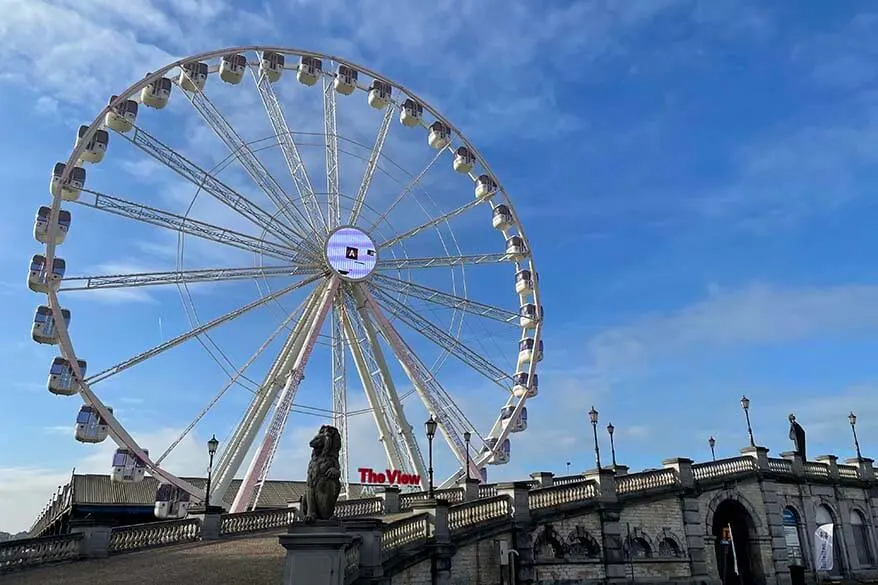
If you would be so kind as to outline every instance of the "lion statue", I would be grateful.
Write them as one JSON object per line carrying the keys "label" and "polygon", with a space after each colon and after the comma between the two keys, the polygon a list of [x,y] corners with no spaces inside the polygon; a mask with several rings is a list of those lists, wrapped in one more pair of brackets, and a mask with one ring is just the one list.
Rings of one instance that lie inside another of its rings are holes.
{"label": "lion statue", "polygon": [[339,456],[342,445],[340,433],[335,427],[328,425],[323,425],[317,434],[309,443],[312,450],[306,481],[306,491],[301,500],[301,516],[305,522],[312,523],[316,520],[328,520],[333,518],[336,504],[341,490]]}

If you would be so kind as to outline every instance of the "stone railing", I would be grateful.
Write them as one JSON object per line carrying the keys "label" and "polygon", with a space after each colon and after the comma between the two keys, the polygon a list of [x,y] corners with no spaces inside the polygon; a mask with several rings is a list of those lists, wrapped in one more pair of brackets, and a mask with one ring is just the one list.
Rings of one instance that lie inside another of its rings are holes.
{"label": "stone railing", "polygon": [[768,460],[768,468],[770,472],[787,475],[792,474],[793,470],[792,462],[786,459],[770,458]]}
{"label": "stone railing", "polygon": [[344,580],[346,585],[351,585],[360,577],[360,562],[361,540],[357,539],[345,548],[345,571]]}
{"label": "stone railing", "polygon": [[[449,488],[449,489],[434,490],[434,495],[435,499],[445,500],[453,504],[459,503],[463,502],[464,496],[464,490],[461,488]],[[429,493],[421,491],[422,492],[410,492],[399,495],[400,510],[407,510],[412,508],[415,502],[424,501],[428,499]]]}
{"label": "stone railing", "polygon": [[569,503],[586,501],[598,496],[598,486],[592,481],[588,481],[531,490],[528,494],[528,507],[532,510],[544,509]]}
{"label": "stone railing", "polygon": [[0,574],[7,572],[56,562],[76,560],[82,557],[82,548],[81,543],[84,535],[80,533],[57,536],[13,540],[0,543]]}
{"label": "stone railing", "polygon": [[643,492],[661,488],[671,487],[677,485],[678,481],[675,469],[661,469],[659,470],[642,472],[618,476],[616,479],[616,490],[617,494],[629,494],[633,492]]}
{"label": "stone railing", "polygon": [[556,486],[568,485],[588,481],[588,480],[584,475],[581,474],[577,475],[565,476],[557,477],[553,478],[553,485]]}
{"label": "stone railing", "polygon": [[480,484],[478,494],[479,498],[485,498],[492,497],[497,495],[497,488],[496,484]]}
{"label": "stone railing", "polygon": [[289,525],[295,520],[297,512],[296,508],[279,508],[281,509],[258,510],[240,513],[221,515],[219,534],[223,536],[249,533],[283,528]]}
{"label": "stone railing", "polygon": [[448,514],[448,520],[449,528],[452,532],[494,520],[511,517],[511,503],[507,495],[499,495],[491,498],[481,499],[471,502],[450,506]]}
{"label": "stone railing", "polygon": [[386,559],[393,555],[396,550],[404,546],[414,543],[424,542],[430,537],[431,529],[430,516],[425,513],[402,519],[385,525],[382,532],[382,558]]}
{"label": "stone railing", "polygon": [[692,466],[693,476],[696,481],[702,481],[721,478],[727,476],[750,472],[756,470],[756,462],[752,457],[746,456],[741,456],[733,458],[698,464]]}
{"label": "stone railing", "polygon": [[851,479],[856,480],[860,479],[859,472],[856,466],[848,465],[837,465],[839,477],[843,479]]}
{"label": "stone railing", "polygon": [[375,498],[356,499],[339,501],[336,506],[335,513],[338,518],[352,518],[380,514],[384,512],[382,497],[373,497]]}
{"label": "stone railing", "polygon": [[830,477],[829,467],[823,463],[813,462],[803,462],[803,470],[806,477],[809,477],[823,479],[829,479]]}
{"label": "stone railing", "polygon": [[135,551],[160,546],[172,545],[198,541],[201,537],[201,522],[196,518],[185,518],[187,519],[165,521],[119,527],[113,529],[110,535],[108,549],[109,554],[114,554]]}

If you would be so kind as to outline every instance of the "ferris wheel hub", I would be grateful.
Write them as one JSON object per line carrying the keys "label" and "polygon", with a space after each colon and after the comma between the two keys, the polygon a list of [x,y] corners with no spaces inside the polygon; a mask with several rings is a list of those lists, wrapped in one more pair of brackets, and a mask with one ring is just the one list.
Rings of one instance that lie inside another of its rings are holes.
{"label": "ferris wheel hub", "polygon": [[324,259],[329,268],[342,279],[349,281],[362,281],[368,278],[375,269],[377,261],[377,249],[372,239],[364,230],[351,226],[340,226],[328,234],[324,247]]}

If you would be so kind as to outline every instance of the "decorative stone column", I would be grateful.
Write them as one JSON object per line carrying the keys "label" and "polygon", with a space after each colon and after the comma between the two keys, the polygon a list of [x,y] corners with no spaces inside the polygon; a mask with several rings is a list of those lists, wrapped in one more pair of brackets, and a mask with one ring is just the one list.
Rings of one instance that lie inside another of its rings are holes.
{"label": "decorative stone column", "polygon": [[451,585],[451,578],[452,558],[454,554],[454,548],[451,541],[450,529],[448,521],[448,513],[449,503],[445,500],[427,499],[413,502],[412,509],[414,514],[427,513],[430,518],[431,530],[433,539],[431,555],[431,573],[433,585]]}
{"label": "decorative stone column", "polygon": [[834,480],[838,480],[839,476],[838,466],[837,463],[838,457],[834,455],[820,455],[815,458],[816,462],[826,465],[828,469],[830,478]]}
{"label": "decorative stone column", "polygon": [[761,472],[768,471],[769,468],[768,463],[768,457],[769,449],[761,446],[757,446],[753,447],[746,447],[740,450],[740,454],[751,457],[755,460],[757,470]]}
{"label": "decorative stone column", "polygon": [[351,518],[342,521],[345,531],[356,536],[361,539],[360,550],[360,577],[358,583],[366,584],[383,585],[384,578],[382,558],[381,541],[383,521],[377,518]]}
{"label": "decorative stone column", "polygon": [[498,495],[505,495],[509,497],[512,507],[512,531],[511,546],[517,553],[514,568],[516,576],[516,583],[520,585],[533,585],[535,578],[533,547],[533,539],[531,529],[529,502],[529,482],[498,483],[497,488]]}
{"label": "decorative stone column", "polygon": [[479,494],[480,480],[475,478],[464,479],[463,490],[463,502],[470,502],[479,499]]}
{"label": "decorative stone column", "polygon": [[109,545],[112,528],[107,526],[99,526],[90,520],[72,520],[70,523],[70,533],[80,533],[83,535],[81,543],[81,553],[86,559],[107,558],[109,551]]}
{"label": "decorative stone column", "polygon": [[383,510],[385,514],[395,514],[400,512],[400,488],[395,486],[385,486],[379,489],[378,496],[383,499]]}
{"label": "decorative stone column", "polygon": [[672,458],[663,461],[663,467],[675,470],[681,490],[680,505],[684,531],[684,544],[687,550],[692,578],[696,583],[710,578],[705,548],[705,536],[694,475],[692,468],[693,460],[686,458]]}
{"label": "decorative stone column", "polygon": [[550,472],[535,472],[530,475],[531,478],[537,482],[536,488],[542,488],[553,487],[554,483],[554,474]]}
{"label": "decorative stone column", "polygon": [[858,469],[859,478],[866,481],[871,481],[875,479],[875,474],[873,465],[875,460],[868,458],[848,458],[845,462],[850,465],[855,465]]}
{"label": "decorative stone column", "polygon": [[793,474],[798,477],[804,477],[804,462],[801,456],[801,454],[796,451],[781,452],[780,455],[782,458],[790,461]]}
{"label": "decorative stone column", "polygon": [[611,468],[604,468],[586,471],[584,475],[588,479],[595,481],[598,488],[598,495],[596,499],[601,525],[601,543],[605,576],[608,581],[623,581],[627,579],[626,565],[623,550],[623,528],[620,522],[621,506],[618,501],[615,473]]}
{"label": "decorative stone column", "polygon": [[211,513],[205,513],[201,518],[201,540],[208,541],[217,540],[220,538],[221,522],[221,515],[212,511]]}
{"label": "decorative stone column", "polygon": [[313,524],[296,523],[291,526],[288,533],[279,537],[279,542],[286,550],[282,583],[286,585],[345,585],[346,551],[359,537],[345,532],[339,520],[318,521]]}

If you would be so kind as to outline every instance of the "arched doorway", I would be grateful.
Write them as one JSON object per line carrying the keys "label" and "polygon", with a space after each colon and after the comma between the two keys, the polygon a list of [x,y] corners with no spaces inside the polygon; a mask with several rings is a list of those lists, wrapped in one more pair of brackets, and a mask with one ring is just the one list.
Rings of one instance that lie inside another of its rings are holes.
{"label": "arched doorway", "polygon": [[815,513],[815,519],[817,527],[829,524],[833,525],[833,540],[832,544],[833,554],[833,559],[832,568],[828,573],[832,575],[844,575],[845,562],[841,545],[842,536],[840,527],[836,520],[834,511],[824,504],[817,505]]}
{"label": "arched doorway", "polygon": [[720,578],[725,585],[759,585],[765,582],[757,538],[758,537],[753,519],[743,504],[736,500],[728,499],[721,502],[714,511],[712,531],[715,539],[716,564]]}

